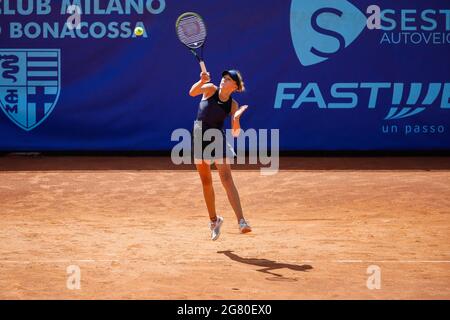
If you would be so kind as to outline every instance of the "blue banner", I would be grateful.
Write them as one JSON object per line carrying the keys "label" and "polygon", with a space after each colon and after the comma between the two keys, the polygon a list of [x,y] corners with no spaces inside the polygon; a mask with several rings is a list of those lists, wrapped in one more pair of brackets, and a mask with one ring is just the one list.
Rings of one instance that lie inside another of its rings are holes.
{"label": "blue banner", "polygon": [[[438,0],[427,1],[303,0],[213,1],[137,0],[10,0],[2,0],[0,7],[0,151],[85,151],[170,150],[177,142],[171,140],[172,132],[179,128],[192,129],[200,98],[189,97],[189,88],[199,79],[200,69],[194,57],[179,41],[175,32],[175,21],[180,14],[189,11],[198,12],[206,22],[208,35],[203,55],[213,83],[219,84],[222,70],[236,68],[243,73],[247,91],[233,96],[239,103],[250,105],[240,121],[243,129],[279,129],[280,150],[450,150],[450,2]],[[140,36],[134,34],[135,27],[142,27],[145,33]]]}

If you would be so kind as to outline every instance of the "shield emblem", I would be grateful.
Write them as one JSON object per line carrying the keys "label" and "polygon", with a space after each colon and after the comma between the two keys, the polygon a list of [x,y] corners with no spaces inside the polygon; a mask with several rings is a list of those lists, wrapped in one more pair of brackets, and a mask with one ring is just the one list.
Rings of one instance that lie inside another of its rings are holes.
{"label": "shield emblem", "polygon": [[59,49],[0,49],[0,104],[1,108],[11,121],[24,130],[30,131],[36,128],[46,120],[53,110],[58,100],[60,92],[61,76],[61,57]]}

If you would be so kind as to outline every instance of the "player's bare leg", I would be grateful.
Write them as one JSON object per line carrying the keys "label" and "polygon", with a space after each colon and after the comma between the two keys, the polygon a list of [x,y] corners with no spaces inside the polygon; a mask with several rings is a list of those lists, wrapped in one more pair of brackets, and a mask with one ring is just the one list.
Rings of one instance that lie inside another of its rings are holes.
{"label": "player's bare leg", "polygon": [[228,199],[235,213],[236,217],[238,221],[239,227],[242,233],[246,233],[251,231],[251,227],[247,223],[244,217],[240,199],[239,194],[233,180],[231,170],[230,164],[226,163],[220,164],[216,162],[216,168],[218,169],[221,181],[226,191]]}
{"label": "player's bare leg", "polygon": [[212,175],[211,173],[210,164],[203,161],[199,164],[196,164],[197,170],[200,176],[202,184],[204,197],[209,215],[211,221],[215,221],[217,217],[216,213],[215,202],[215,195],[213,187]]}
{"label": "player's bare leg", "polygon": [[211,232],[211,240],[215,241],[219,238],[220,234],[220,230],[224,220],[223,217],[216,215],[215,200],[215,196],[213,186],[212,176],[210,166],[210,164],[204,161],[200,164],[196,164],[199,173],[201,178],[203,188],[203,192],[208,211],[210,217],[210,221],[209,225]]}

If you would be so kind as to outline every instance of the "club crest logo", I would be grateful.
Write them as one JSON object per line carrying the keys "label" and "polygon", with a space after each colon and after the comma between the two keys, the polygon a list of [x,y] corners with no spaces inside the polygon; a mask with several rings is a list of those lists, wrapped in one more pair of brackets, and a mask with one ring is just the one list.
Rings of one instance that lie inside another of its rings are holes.
{"label": "club crest logo", "polygon": [[0,49],[0,106],[3,111],[8,117],[12,121],[23,130],[30,131],[36,128],[46,120],[53,110],[58,100],[60,92],[61,76],[61,57],[59,49]]}
{"label": "club crest logo", "polygon": [[291,36],[295,50],[300,61],[303,66],[311,66],[325,61],[347,47],[354,42],[363,31],[367,24],[367,18],[359,9],[346,0],[292,0],[290,18]]}

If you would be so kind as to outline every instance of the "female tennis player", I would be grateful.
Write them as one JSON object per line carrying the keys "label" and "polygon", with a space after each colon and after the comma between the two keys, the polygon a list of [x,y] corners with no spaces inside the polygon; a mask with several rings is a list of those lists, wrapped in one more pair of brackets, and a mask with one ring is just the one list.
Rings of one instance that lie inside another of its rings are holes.
{"label": "female tennis player", "polygon": [[226,159],[236,156],[233,149],[226,141],[226,137],[224,128],[224,122],[227,117],[231,115],[232,125],[232,135],[235,137],[239,136],[240,130],[240,118],[248,106],[238,107],[238,103],[231,97],[234,92],[243,92],[245,89],[244,82],[239,71],[235,70],[227,70],[222,73],[222,78],[219,88],[211,83],[209,73],[202,72],[199,81],[193,85],[189,93],[193,97],[203,94],[194,126],[193,141],[195,141],[195,135],[200,134],[203,136],[208,129],[215,129],[220,130],[222,138],[220,143],[223,147],[221,152],[216,149],[208,156],[204,151],[210,144],[215,142],[214,137],[210,142],[202,140],[202,146],[196,150],[201,150],[201,154],[194,151],[194,159],[196,159],[196,166],[202,182],[204,196],[210,219],[209,225],[211,232],[211,239],[214,241],[218,239],[220,235],[220,231],[224,218],[216,214],[214,187],[213,189],[211,170],[211,162],[214,162],[219,174],[222,184],[226,191],[228,199],[235,213],[241,233],[247,233],[251,231],[251,227],[244,218],[239,195],[233,180],[230,165]]}

